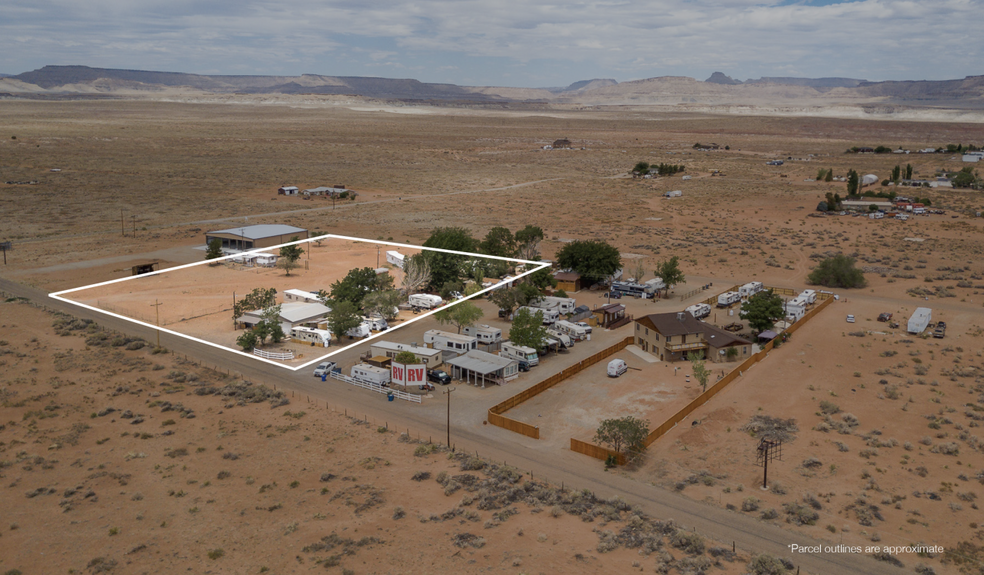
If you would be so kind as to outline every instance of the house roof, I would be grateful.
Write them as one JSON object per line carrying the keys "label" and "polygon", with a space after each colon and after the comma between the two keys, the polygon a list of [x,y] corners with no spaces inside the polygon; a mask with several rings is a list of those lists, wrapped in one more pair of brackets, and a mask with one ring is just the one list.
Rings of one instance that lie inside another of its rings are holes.
{"label": "house roof", "polygon": [[434,337],[443,337],[449,340],[469,343],[477,340],[474,337],[435,329],[425,331],[425,336],[430,335]]}
{"label": "house roof", "polygon": [[483,375],[489,375],[503,369],[513,363],[517,363],[514,360],[477,350],[472,350],[462,355],[454,358],[447,359],[446,363]]}
{"label": "house roof", "polygon": [[330,312],[330,308],[319,303],[299,303],[287,303],[281,304],[281,309],[280,316],[282,320],[294,323],[310,319],[324,315]]}
{"label": "house roof", "polygon": [[429,357],[442,354],[441,350],[424,347],[385,341],[376,341],[371,344],[371,348],[377,348],[396,352],[403,351],[407,351],[417,355]]}
{"label": "house roof", "polygon": [[665,337],[689,334],[703,333],[708,344],[717,348],[736,344],[745,345],[751,343],[722,329],[695,319],[691,314],[684,312],[673,313],[651,314],[635,320],[640,324],[659,333]]}
{"label": "house roof", "polygon": [[302,233],[307,233],[306,229],[280,224],[262,224],[260,225],[247,226],[206,232],[206,235],[211,234],[229,234],[253,240],[276,236],[283,236]]}
{"label": "house roof", "polygon": [[624,306],[620,304],[607,304],[597,308],[592,311],[594,312],[598,312],[600,311],[607,314],[617,313],[626,310]]}
{"label": "house roof", "polygon": [[576,272],[567,272],[559,271],[554,273],[554,278],[559,281],[576,281],[582,277]]}
{"label": "house roof", "polygon": [[314,193],[319,193],[317,194],[323,193],[329,191],[334,191],[334,188],[324,186],[320,186],[320,187],[309,189],[304,190],[305,192]]}

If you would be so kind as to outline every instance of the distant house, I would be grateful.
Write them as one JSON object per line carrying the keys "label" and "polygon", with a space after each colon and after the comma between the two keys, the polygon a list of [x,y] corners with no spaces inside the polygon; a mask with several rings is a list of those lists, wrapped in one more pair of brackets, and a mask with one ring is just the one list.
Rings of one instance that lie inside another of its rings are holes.
{"label": "distant house", "polygon": [[320,186],[322,187],[318,187],[311,189],[307,189],[302,192],[306,195],[323,195],[328,194],[333,191],[333,188],[324,186]]}
{"label": "distant house", "polygon": [[[279,319],[281,327],[285,334],[289,334],[292,328],[306,324],[316,324],[330,312],[329,308],[320,303],[302,303],[298,302],[281,304]],[[236,320],[248,330],[261,322],[263,310],[253,310],[245,313]]]}
{"label": "distant house", "polygon": [[405,351],[412,353],[420,363],[424,364],[429,369],[434,369],[440,366],[443,362],[443,355],[441,350],[432,348],[403,344],[386,341],[377,341],[371,345],[370,349],[372,356],[383,356],[392,359],[396,357],[400,352]]}
{"label": "distant house", "polygon": [[717,327],[697,320],[690,313],[677,312],[647,315],[636,320],[634,334],[636,345],[664,361],[686,360],[688,353],[696,352],[715,362],[728,361],[727,352],[728,348],[735,348],[737,353],[733,359],[744,360],[752,354],[752,343]]}
{"label": "distant house", "polygon": [[279,224],[265,224],[248,226],[206,232],[205,242],[206,246],[215,239],[219,239],[224,250],[243,251],[270,247],[289,242],[294,235],[299,239],[307,239],[309,235],[308,230],[292,226]]}
{"label": "distant house", "polygon": [[861,154],[862,153],[874,153],[874,148],[868,147],[861,147],[857,148],[857,153]]}
{"label": "distant house", "polygon": [[299,191],[298,187],[294,186],[283,186],[278,189],[278,195],[284,195],[288,196],[297,195]]}
{"label": "distant house", "polygon": [[288,289],[284,291],[284,301],[287,302],[316,303],[321,303],[319,298],[317,292],[314,292],[297,289]]}
{"label": "distant house", "polygon": [[572,142],[568,139],[564,138],[560,139],[554,141],[552,145],[552,149],[568,149],[572,148]]}
{"label": "distant house", "polygon": [[578,272],[569,271],[568,272],[560,271],[554,273],[554,278],[557,282],[556,290],[562,290],[570,294],[579,291],[585,287],[585,282]]}

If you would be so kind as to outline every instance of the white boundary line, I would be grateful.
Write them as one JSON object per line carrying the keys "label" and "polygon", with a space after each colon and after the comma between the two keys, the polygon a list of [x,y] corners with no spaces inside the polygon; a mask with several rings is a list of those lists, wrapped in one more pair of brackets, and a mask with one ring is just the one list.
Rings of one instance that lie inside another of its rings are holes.
{"label": "white boundary line", "polygon": [[48,293],[49,297],[73,305],[140,325],[255,360],[293,371],[297,371],[315,364],[337,354],[376,338],[393,332],[407,325],[432,315],[437,312],[501,287],[496,285],[481,290],[473,294],[409,320],[393,328],[360,340],[298,366],[293,367],[248,353],[152,324],[72,300],[62,296],[75,292],[121,282],[130,281],[196,266],[205,265],[245,255],[265,252],[287,246],[295,245],[333,238],[371,244],[379,244],[491,259],[535,265],[535,268],[513,277],[510,281],[514,281],[548,267],[549,264],[541,262],[419,246],[394,242],[370,240],[363,238],[327,234],[319,237],[305,239],[269,247],[174,267],[136,276],[121,278],[56,292]]}

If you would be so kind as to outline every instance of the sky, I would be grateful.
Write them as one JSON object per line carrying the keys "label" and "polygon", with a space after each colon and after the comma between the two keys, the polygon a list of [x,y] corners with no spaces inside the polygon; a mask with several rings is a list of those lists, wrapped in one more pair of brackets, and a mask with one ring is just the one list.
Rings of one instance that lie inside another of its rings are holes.
{"label": "sky", "polygon": [[703,80],[717,70],[741,80],[766,76],[843,77],[873,80],[941,80],[984,74],[978,30],[984,18],[984,0],[548,0],[40,0],[3,0],[0,4],[0,73],[15,74],[53,64],[210,74],[373,76],[477,86],[560,87],[584,79],[611,78],[619,82],[661,76],[687,76]]}

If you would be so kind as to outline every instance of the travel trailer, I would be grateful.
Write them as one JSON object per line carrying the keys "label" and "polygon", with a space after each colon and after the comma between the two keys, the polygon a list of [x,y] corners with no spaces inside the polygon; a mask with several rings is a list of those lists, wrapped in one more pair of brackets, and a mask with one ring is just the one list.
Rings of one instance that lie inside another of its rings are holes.
{"label": "travel trailer", "polygon": [[753,281],[755,282],[750,282],[744,285],[739,288],[739,292],[742,298],[746,298],[750,297],[763,290],[763,286],[762,282]]}
{"label": "travel trailer", "polygon": [[552,296],[546,296],[533,303],[527,304],[531,307],[542,309],[553,309],[557,311],[561,314],[565,314],[572,313],[576,306],[576,302],[574,298],[564,298]]}
{"label": "travel trailer", "polygon": [[363,323],[367,323],[372,331],[382,331],[387,330],[389,326],[385,319],[381,318],[375,318],[367,317],[363,319]]}
{"label": "travel trailer", "polygon": [[329,347],[332,337],[330,331],[300,326],[291,328],[289,335],[292,341],[312,344],[316,346]]}
{"label": "travel trailer", "polygon": [[501,329],[489,326],[490,325],[480,324],[482,325],[466,326],[462,330],[464,335],[470,336],[475,338],[480,342],[484,344],[491,344],[499,342],[502,340],[502,334]]}
{"label": "travel trailer", "polygon": [[365,338],[371,336],[371,331],[370,326],[367,322],[363,322],[358,326],[354,327],[346,331],[346,335],[352,338]]}
{"label": "travel trailer", "polygon": [[388,385],[391,380],[391,375],[389,369],[363,364],[352,366],[350,374],[352,378],[362,382],[382,386]]}
{"label": "travel trailer", "polygon": [[732,305],[741,301],[741,296],[739,292],[726,292],[718,296],[717,305],[719,307],[728,307]]}
{"label": "travel trailer", "polygon": [[907,330],[910,334],[921,334],[928,326],[928,325],[932,320],[932,310],[929,308],[921,307],[916,309],[908,321]]}
{"label": "travel trailer", "polygon": [[477,338],[472,336],[447,332],[440,330],[429,330],[424,333],[424,343],[435,349],[453,351],[462,354],[477,349]]}
{"label": "travel trailer", "polygon": [[799,295],[800,298],[804,299],[807,303],[812,304],[816,302],[817,297],[817,293],[815,290],[807,289],[802,292]]}
{"label": "travel trailer", "polygon": [[414,307],[428,309],[433,309],[440,306],[444,303],[442,298],[438,295],[424,294],[413,294],[409,296],[409,304]]}
{"label": "travel trailer", "polygon": [[508,358],[526,362],[531,366],[538,365],[538,357],[537,352],[533,349],[528,347],[516,345],[511,342],[504,342],[499,355]]}
{"label": "travel trailer", "polygon": [[542,323],[545,325],[549,325],[554,323],[559,320],[559,314],[557,310],[553,309],[542,309],[524,306],[516,310],[523,309],[527,310],[531,315],[535,315],[537,312],[542,313]]}
{"label": "travel trailer", "polygon": [[711,306],[704,303],[691,305],[684,310],[689,313],[696,319],[701,319],[709,316],[711,312]]}
{"label": "travel trailer", "polygon": [[386,252],[386,259],[387,263],[391,264],[401,269],[405,268],[404,267],[405,261],[405,256],[397,251],[393,250]]}
{"label": "travel trailer", "polygon": [[575,341],[582,341],[589,338],[589,334],[585,328],[567,320],[560,320],[554,324],[553,329],[570,337]]}

